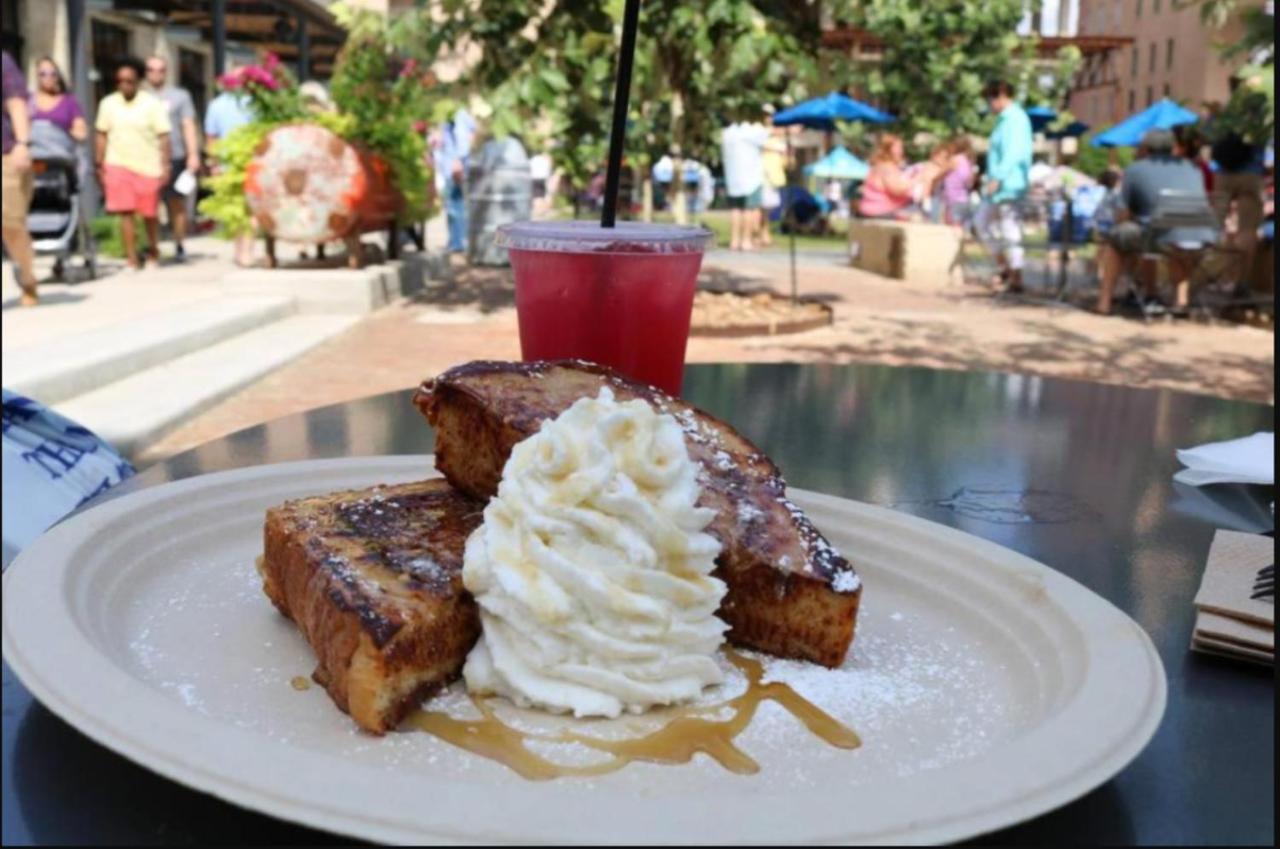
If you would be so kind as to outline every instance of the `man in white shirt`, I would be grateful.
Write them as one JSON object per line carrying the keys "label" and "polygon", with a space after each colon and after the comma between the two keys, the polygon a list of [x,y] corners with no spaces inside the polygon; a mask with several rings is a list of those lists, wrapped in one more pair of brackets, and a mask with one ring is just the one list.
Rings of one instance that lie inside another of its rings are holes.
{"label": "man in white shirt", "polygon": [[768,141],[768,130],[760,123],[735,122],[722,130],[722,158],[731,215],[731,233],[730,248],[734,250],[753,250],[755,234],[759,217],[757,210],[762,207],[763,177],[762,151]]}
{"label": "man in white shirt", "polygon": [[182,87],[167,84],[167,60],[160,56],[152,56],[145,62],[145,78],[147,89],[164,103],[172,124],[169,135],[171,164],[168,178],[162,191],[162,197],[168,208],[171,229],[175,243],[175,260],[181,262],[186,260],[184,244],[191,210],[194,206],[194,191],[184,194],[179,191],[178,179],[185,171],[196,177],[201,167],[195,108],[190,93]]}

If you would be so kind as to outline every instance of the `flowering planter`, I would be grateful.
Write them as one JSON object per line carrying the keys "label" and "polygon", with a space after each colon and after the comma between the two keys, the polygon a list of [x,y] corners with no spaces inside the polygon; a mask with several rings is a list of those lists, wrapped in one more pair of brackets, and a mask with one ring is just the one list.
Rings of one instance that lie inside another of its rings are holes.
{"label": "flowering planter", "polygon": [[321,257],[325,241],[344,241],[348,247],[348,264],[355,269],[361,266],[360,234],[388,230],[388,256],[397,257],[396,220],[403,207],[403,197],[393,184],[387,164],[382,159],[346,141],[329,130],[315,124],[299,123],[280,127],[267,134],[247,168],[244,189],[246,201],[266,239],[269,266],[276,267],[274,244],[276,240],[318,245]]}

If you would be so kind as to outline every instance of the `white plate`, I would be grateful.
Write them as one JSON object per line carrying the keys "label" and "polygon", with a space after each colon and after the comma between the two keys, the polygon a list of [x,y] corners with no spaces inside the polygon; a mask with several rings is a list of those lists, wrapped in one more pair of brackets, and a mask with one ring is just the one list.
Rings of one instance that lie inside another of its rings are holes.
{"label": "white plate", "polygon": [[914,842],[956,840],[1016,823],[1064,804],[1114,776],[1145,746],[1160,722],[1167,694],[1163,668],[1145,632],[1115,607],[1059,573],[999,546],[904,514],[794,489],[791,496],[856,564],[866,585],[855,645],[843,669],[833,672],[794,662],[774,662],[771,671],[862,734],[864,746],[854,752],[827,748],[774,705],[766,704],[739,742],[763,767],[755,776],[734,775],[702,757],[683,767],[635,764],[604,778],[532,782],[423,733],[403,732],[378,739],[359,732],[318,687],[298,693],[288,682],[314,668],[313,654],[293,626],[273,611],[261,592],[252,561],[260,553],[263,510],[287,498],[424,477],[432,465],[430,457],[385,457],[303,462],[250,468],[188,479],[121,497],[61,524],[26,549],[4,576],[3,653],[15,672],[44,705],[95,740],[167,777],[251,809],[338,833],[384,841],[658,842]]}

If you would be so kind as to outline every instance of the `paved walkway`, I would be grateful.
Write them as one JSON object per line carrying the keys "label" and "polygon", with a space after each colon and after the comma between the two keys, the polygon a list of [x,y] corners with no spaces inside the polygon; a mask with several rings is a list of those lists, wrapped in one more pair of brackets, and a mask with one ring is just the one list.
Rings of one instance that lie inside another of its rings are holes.
{"label": "paved walkway", "polygon": [[[690,340],[690,362],[744,361],[869,362],[966,370],[999,370],[1154,387],[1274,403],[1273,332],[1248,326],[1152,323],[1098,316],[1075,309],[1002,301],[979,288],[956,285],[942,287],[889,280],[848,268],[838,253],[813,252],[802,255],[799,276],[801,294],[831,302],[837,319],[832,327],[789,336]],[[479,358],[518,358],[519,350],[509,271],[475,270],[456,264],[452,282],[434,284],[424,296],[383,309],[355,327],[215,407],[156,443],[142,460],[153,460],[261,421],[318,406],[410,386],[458,362]],[[719,250],[708,257],[702,282],[720,288],[785,290],[790,283],[785,254],[733,254]]]}
{"label": "paved walkway", "polygon": [[[92,281],[65,283],[42,282],[39,288],[41,303],[37,308],[23,309],[18,305],[20,292],[8,262],[4,264],[3,281],[0,287],[0,346],[7,351],[55,341],[79,333],[162,312],[220,295],[219,279],[234,268],[232,244],[224,240],[205,236],[187,240],[188,262],[181,264],[167,262],[159,267],[149,267],[137,272],[125,272],[123,261],[106,258],[99,259],[99,277]],[[37,263],[37,274],[47,282],[52,262],[51,258],[41,257]],[[71,274],[80,271],[78,259],[70,263]],[[168,254],[170,246],[166,243],[163,250]]]}

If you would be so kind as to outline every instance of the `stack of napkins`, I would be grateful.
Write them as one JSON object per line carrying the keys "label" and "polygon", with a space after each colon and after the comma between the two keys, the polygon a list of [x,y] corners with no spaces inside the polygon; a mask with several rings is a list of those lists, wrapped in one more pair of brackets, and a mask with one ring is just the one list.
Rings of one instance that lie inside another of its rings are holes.
{"label": "stack of napkins", "polygon": [[1201,445],[1193,448],[1176,450],[1177,459],[1187,467],[1176,474],[1173,480],[1197,486],[1216,483],[1274,484],[1274,451],[1275,437],[1273,432],[1258,432],[1248,437]]}
{"label": "stack of napkins", "polygon": [[1267,568],[1274,570],[1274,538],[1220,529],[1215,535],[1200,588],[1195,598],[1197,617],[1191,646],[1193,650],[1268,665],[1274,665],[1274,590],[1267,596],[1257,588],[1266,585]]}

